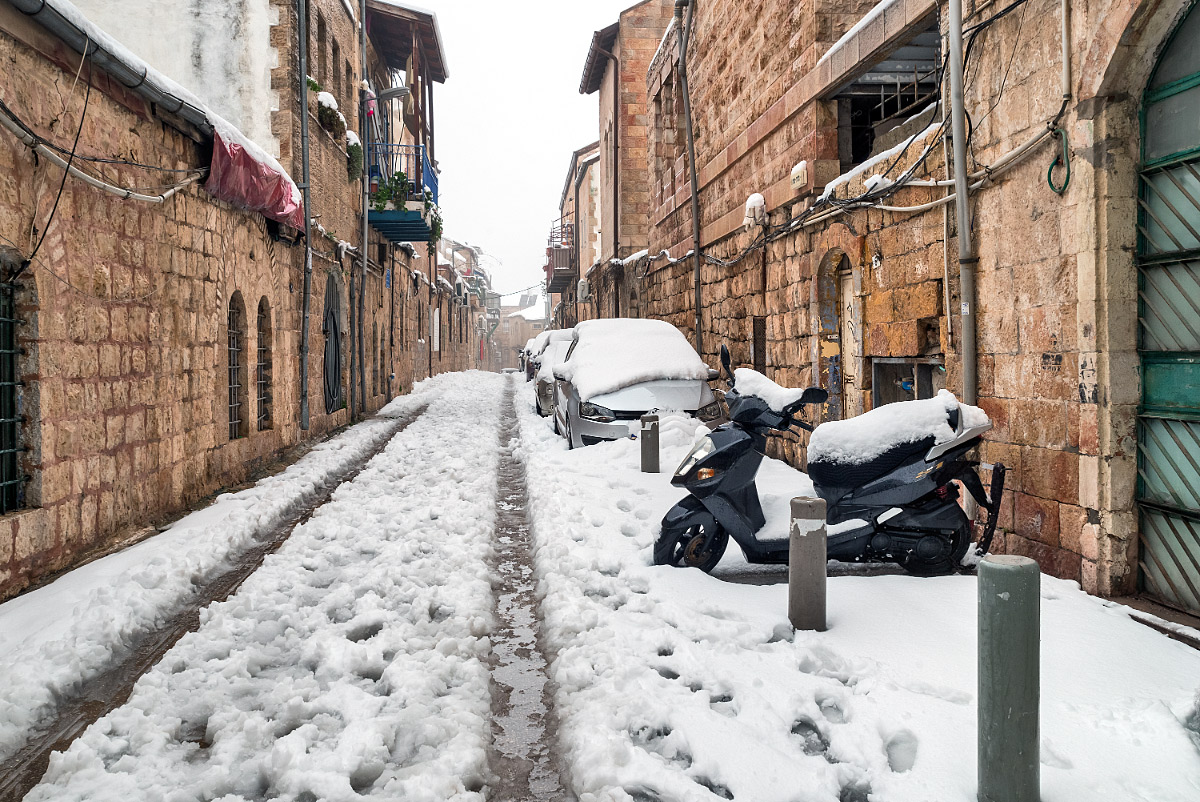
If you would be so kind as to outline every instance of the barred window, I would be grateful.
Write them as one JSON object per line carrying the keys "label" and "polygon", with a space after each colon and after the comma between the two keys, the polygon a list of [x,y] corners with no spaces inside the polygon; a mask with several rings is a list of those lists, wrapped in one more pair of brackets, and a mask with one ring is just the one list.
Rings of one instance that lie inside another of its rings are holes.
{"label": "barred window", "polygon": [[4,514],[23,506],[25,477],[20,460],[22,419],[18,395],[20,385],[19,366],[20,351],[17,339],[17,321],[15,300],[16,284],[4,280],[0,285],[0,514]]}
{"label": "barred window", "polygon": [[[372,375],[372,394],[376,395],[380,393],[380,360],[373,360]],[[372,350],[378,354],[378,347],[379,339],[377,325],[373,323],[372,328]]]}
{"label": "barred window", "polygon": [[260,301],[258,308],[257,329],[257,363],[256,374],[258,423],[257,427],[259,431],[272,429],[272,336],[269,303],[265,295]]}
{"label": "barred window", "polygon": [[235,292],[230,301],[228,311],[228,434],[230,441],[247,436],[247,425],[245,412],[247,405],[246,369],[244,352],[246,315],[241,293]]}

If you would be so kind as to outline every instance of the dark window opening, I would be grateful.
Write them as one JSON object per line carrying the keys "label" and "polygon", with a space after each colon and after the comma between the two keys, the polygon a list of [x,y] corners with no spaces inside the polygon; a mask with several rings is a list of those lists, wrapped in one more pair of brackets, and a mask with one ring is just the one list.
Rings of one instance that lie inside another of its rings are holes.
{"label": "dark window opening", "polygon": [[245,437],[247,433],[246,410],[246,378],[244,357],[245,329],[245,309],[240,292],[235,292],[230,301],[228,312],[228,337],[227,342],[228,364],[228,437],[233,440]]}
{"label": "dark window opening", "polygon": [[23,421],[19,395],[20,382],[19,373],[19,360],[20,352],[17,339],[17,320],[15,299],[16,285],[6,281],[0,284],[0,514],[4,514],[24,506],[24,485],[26,478],[21,467],[21,426]]}
{"label": "dark window opening", "polygon": [[264,431],[272,428],[272,396],[271,385],[272,373],[270,309],[267,299],[263,296],[258,307],[257,332],[257,361],[256,374],[258,417],[258,431]]}
{"label": "dark window opening", "polygon": [[342,329],[340,303],[340,292],[338,283],[332,274],[327,279],[325,297],[323,324],[323,331],[325,338],[323,387],[326,413],[330,414],[346,406],[345,396],[342,378],[343,363],[342,350]]}
{"label": "dark window opening", "polygon": [[946,369],[941,361],[928,359],[877,358],[872,361],[872,406],[876,408],[882,405],[894,402],[933,398],[939,390],[945,388]]}
{"label": "dark window opening", "polygon": [[324,85],[328,76],[328,60],[327,56],[328,50],[327,44],[328,34],[327,25],[324,14],[318,12],[317,37],[315,44],[318,53],[317,66],[318,68],[316,77],[318,82]]}
{"label": "dark window opening", "polygon": [[751,359],[754,370],[765,374],[767,362],[766,347],[766,317],[753,317],[753,325],[751,351]]}

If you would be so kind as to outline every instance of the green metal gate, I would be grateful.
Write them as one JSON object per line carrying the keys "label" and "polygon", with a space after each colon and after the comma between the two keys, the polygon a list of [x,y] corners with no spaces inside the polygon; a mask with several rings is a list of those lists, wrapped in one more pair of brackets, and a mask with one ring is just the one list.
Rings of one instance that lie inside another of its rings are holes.
{"label": "green metal gate", "polygon": [[1200,22],[1194,5],[1163,52],[1144,97],[1142,113],[1142,169],[1139,196],[1139,344],[1142,372],[1142,398],[1139,413],[1139,587],[1172,606],[1200,614],[1200,125]]}

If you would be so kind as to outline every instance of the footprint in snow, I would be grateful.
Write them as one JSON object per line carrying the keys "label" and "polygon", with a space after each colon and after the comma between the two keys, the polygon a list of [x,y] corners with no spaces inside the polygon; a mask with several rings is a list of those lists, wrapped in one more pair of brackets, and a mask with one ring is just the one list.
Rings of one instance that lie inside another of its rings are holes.
{"label": "footprint in snow", "polygon": [[898,773],[904,773],[910,771],[915,764],[918,750],[918,740],[915,734],[905,728],[897,732],[887,739],[885,749],[889,765],[892,771]]}

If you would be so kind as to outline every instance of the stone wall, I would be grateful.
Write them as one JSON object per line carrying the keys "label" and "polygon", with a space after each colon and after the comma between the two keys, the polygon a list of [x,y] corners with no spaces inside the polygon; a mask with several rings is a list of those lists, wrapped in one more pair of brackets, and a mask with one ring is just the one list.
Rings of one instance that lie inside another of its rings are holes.
{"label": "stone wall", "polygon": [[[339,303],[345,311],[353,256],[338,258],[332,242],[319,237],[314,244],[309,370],[311,428],[303,433],[299,421],[299,365],[304,247],[276,239],[263,217],[229,207],[193,184],[159,206],[121,199],[71,179],[6,132],[0,134],[0,240],[18,260],[32,252],[58,203],[32,266],[17,281],[21,364],[25,487],[24,508],[0,517],[0,599],[115,544],[153,531],[144,528],[264,469],[290,447],[349,423],[349,409],[326,411],[323,399],[325,288],[331,274],[340,277]],[[79,155],[130,160],[176,170],[208,165],[204,138],[159,116],[146,103],[85,66],[75,84],[78,55],[13,9],[0,5],[0,91],[9,107],[46,140],[69,147],[79,129]],[[422,261],[373,241],[366,288],[367,413],[427,375],[472,366],[479,347],[473,334],[447,339],[432,361],[417,325],[439,304],[448,326],[452,300],[408,272]],[[356,242],[359,184],[348,179],[344,144],[328,136],[312,121],[313,212],[343,239]],[[236,298],[241,312],[245,426],[231,439],[229,420],[229,308]],[[270,412],[260,430],[256,378],[259,304],[268,309]],[[180,176],[118,164],[93,168],[123,186],[156,186]],[[281,111],[274,119],[285,166],[299,176],[299,126]],[[282,64],[273,79],[285,102],[295,102],[295,65]],[[284,3],[273,39],[284,39],[294,20]],[[345,337],[341,361],[349,366],[349,337]],[[93,87],[80,128],[87,82]],[[393,270],[396,280],[385,287],[384,270]],[[345,17],[339,2],[328,5]]]}
{"label": "stone wall", "polygon": [[[1136,407],[1139,397],[1134,252],[1140,94],[1164,40],[1186,3],[1129,1],[1075,9],[1072,28],[1073,96],[1060,123],[1073,148],[1071,185],[1061,197],[1047,186],[1046,169],[1060,145],[1050,138],[972,196],[979,263],[977,303],[980,402],[995,422],[980,457],[1011,467],[997,548],[1034,557],[1051,573],[1080,581],[1089,592],[1109,594],[1132,591],[1136,577]],[[898,358],[942,364],[932,382],[962,392],[956,221],[952,204],[909,213],[861,209],[781,235],[837,173],[837,113],[828,99],[844,77],[883,52],[873,49],[937,10],[933,2],[899,0],[825,63],[817,60],[873,4],[789,3],[781,1],[699,5],[689,69],[692,84],[704,249],[729,264],[705,264],[702,271],[704,355],[711,363],[725,341],[739,364],[752,365],[754,318],[765,319],[766,374],[786,385],[821,384],[842,394],[830,416],[855,415],[875,403],[874,369]],[[972,53],[966,103],[974,121],[973,154],[978,165],[990,164],[1042,130],[1062,103],[1059,5],[1032,2],[989,27]],[[659,168],[649,240],[651,254],[666,249],[677,260],[691,248],[690,189],[678,165],[650,160]],[[657,259],[638,284],[645,311],[694,336],[693,262]],[[767,195],[772,242],[747,252],[760,232],[741,229],[742,205],[752,191]],[[648,73],[647,103],[670,93],[677,67],[665,49]],[[910,187],[888,201],[896,206],[919,206],[944,195],[941,189]],[[943,179],[947,175],[941,143],[936,142],[917,177]],[[786,185],[791,166],[803,158],[810,164],[810,185],[797,194]],[[805,441],[795,437],[776,452],[803,466]],[[678,144],[652,130],[653,157]],[[864,191],[859,179],[837,190],[842,198]],[[967,15],[983,19],[997,8],[967,6]]]}

